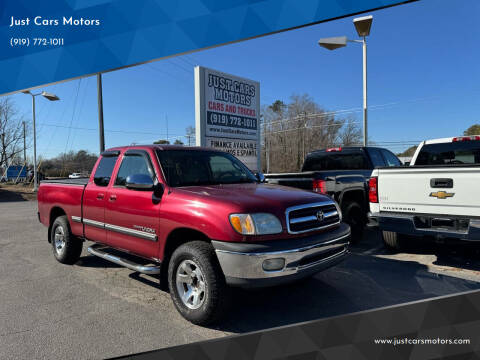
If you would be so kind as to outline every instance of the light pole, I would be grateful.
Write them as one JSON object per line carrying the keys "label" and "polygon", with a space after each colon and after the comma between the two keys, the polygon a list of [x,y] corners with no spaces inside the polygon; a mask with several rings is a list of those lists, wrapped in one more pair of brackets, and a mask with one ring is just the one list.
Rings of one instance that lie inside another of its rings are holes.
{"label": "light pole", "polygon": [[319,45],[329,50],[334,50],[346,46],[348,42],[361,43],[363,48],[363,145],[367,147],[368,139],[368,125],[367,98],[367,43],[366,38],[370,33],[371,26],[373,19],[371,15],[353,19],[353,22],[358,34],[362,39],[356,40],[350,40],[345,36],[319,39],[318,43]]}
{"label": "light pole", "polygon": [[34,187],[33,191],[36,192],[38,187],[37,174],[36,148],[36,128],[35,107],[35,97],[39,95],[41,95],[47,99],[51,101],[55,101],[60,100],[59,97],[54,94],[48,93],[44,91],[40,93],[33,94],[28,90],[24,91],[22,91],[22,93],[31,95],[32,97],[32,107],[33,129],[34,151]]}

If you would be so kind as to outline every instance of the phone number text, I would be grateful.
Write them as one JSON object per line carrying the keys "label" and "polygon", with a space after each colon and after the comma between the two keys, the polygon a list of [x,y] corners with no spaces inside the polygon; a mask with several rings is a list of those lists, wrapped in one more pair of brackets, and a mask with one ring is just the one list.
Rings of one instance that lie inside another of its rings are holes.
{"label": "phone number text", "polygon": [[215,125],[253,130],[257,130],[257,119],[253,118],[245,117],[234,115],[226,114],[215,112],[207,111],[207,125]]}
{"label": "phone number text", "polygon": [[64,38],[16,38],[12,37],[11,39],[10,37],[10,46],[13,47],[19,47],[40,46],[63,46],[64,44]]}

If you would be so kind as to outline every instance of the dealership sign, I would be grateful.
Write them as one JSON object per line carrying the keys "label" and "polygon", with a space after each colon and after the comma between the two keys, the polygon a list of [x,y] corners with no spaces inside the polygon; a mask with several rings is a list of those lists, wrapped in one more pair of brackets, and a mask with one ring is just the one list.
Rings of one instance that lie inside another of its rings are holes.
{"label": "dealership sign", "polygon": [[260,86],[258,82],[206,68],[197,66],[195,70],[195,94],[196,138],[197,146],[204,146],[231,153],[245,163],[250,169],[255,171],[260,169],[260,134],[259,127],[260,105]]}

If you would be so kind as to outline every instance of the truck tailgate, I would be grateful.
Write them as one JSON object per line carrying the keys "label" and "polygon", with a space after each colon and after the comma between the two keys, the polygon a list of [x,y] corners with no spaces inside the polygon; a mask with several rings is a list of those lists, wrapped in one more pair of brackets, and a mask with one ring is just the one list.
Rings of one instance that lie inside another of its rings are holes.
{"label": "truck tailgate", "polygon": [[480,166],[426,167],[413,167],[378,169],[378,183],[379,211],[447,215],[470,216],[480,217],[480,193],[478,189],[480,182]]}
{"label": "truck tailgate", "polygon": [[265,174],[266,183],[288,186],[308,190],[312,190],[313,186],[313,177],[316,172],[303,172],[299,173],[285,173],[269,174]]}

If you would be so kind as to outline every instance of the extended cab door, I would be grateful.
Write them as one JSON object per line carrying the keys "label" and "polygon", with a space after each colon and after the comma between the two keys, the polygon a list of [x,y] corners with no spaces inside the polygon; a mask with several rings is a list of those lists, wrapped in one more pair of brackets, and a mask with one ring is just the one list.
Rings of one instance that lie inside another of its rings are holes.
{"label": "extended cab door", "polygon": [[140,255],[150,258],[156,258],[158,254],[158,240],[160,217],[160,199],[156,197],[153,190],[143,190],[127,189],[126,180],[129,175],[146,175],[150,177],[153,183],[158,183],[158,178],[151,159],[151,154],[145,150],[130,149],[124,153],[115,178],[110,187],[107,195],[105,219],[107,232],[107,242],[112,246]]}
{"label": "extended cab door", "polygon": [[106,243],[105,218],[105,204],[107,196],[107,192],[114,168],[120,152],[118,151],[108,151],[103,153],[98,165],[94,171],[94,175],[90,179],[85,189],[83,197],[83,212],[82,216],[83,220],[85,237],[90,240],[102,243]]}

